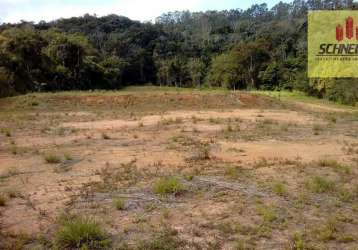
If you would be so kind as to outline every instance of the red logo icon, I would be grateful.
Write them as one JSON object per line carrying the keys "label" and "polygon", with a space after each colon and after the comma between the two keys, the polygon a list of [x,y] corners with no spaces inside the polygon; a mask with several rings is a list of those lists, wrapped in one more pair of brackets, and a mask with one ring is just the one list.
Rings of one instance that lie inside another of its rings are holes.
{"label": "red logo icon", "polygon": [[[345,34],[346,38],[350,39],[351,40],[354,36],[354,22],[353,18],[349,16],[346,20]],[[336,40],[340,42],[341,41],[344,39],[344,28],[342,25],[338,24],[336,27]],[[358,27],[357,25],[355,30],[356,36],[357,41],[358,39]]]}

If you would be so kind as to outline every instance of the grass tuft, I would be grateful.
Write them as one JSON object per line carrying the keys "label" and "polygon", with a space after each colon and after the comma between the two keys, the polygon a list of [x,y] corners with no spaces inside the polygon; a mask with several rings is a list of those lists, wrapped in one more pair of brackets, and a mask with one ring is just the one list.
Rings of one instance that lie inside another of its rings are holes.
{"label": "grass tuft", "polygon": [[323,193],[333,191],[335,190],[335,183],[323,177],[317,176],[315,177],[314,177],[309,181],[306,184],[307,188],[316,193]]}
{"label": "grass tuft", "polygon": [[269,223],[273,222],[278,218],[277,215],[275,207],[271,206],[267,206],[264,205],[260,206],[257,209],[258,214],[261,215],[264,221],[264,222]]}
{"label": "grass tuft", "polygon": [[326,159],[321,159],[317,162],[320,167],[324,167],[331,168],[340,173],[349,174],[351,173],[351,170],[349,166],[342,164],[335,160],[331,159],[328,159],[324,158]]}
{"label": "grass tuft", "polygon": [[78,217],[71,220],[65,221],[63,225],[57,232],[55,236],[55,242],[58,248],[63,249],[99,249],[108,248],[110,245],[110,241],[105,233],[97,223],[90,219],[86,219]]}
{"label": "grass tuft", "polygon": [[165,177],[160,179],[154,183],[153,189],[154,193],[161,195],[172,194],[177,194],[185,190],[184,187],[178,179],[178,178],[172,176],[170,177]]}
{"label": "grass tuft", "polygon": [[59,156],[52,154],[47,154],[46,156],[45,154],[45,159],[46,163],[51,164],[56,164],[61,163],[61,158]]}
{"label": "grass tuft", "polygon": [[273,192],[280,196],[283,196],[287,194],[287,190],[285,184],[283,182],[279,181],[275,181],[272,185],[272,188]]}
{"label": "grass tuft", "polygon": [[124,210],[125,208],[125,201],[122,199],[118,198],[114,200],[114,205],[117,210]]}

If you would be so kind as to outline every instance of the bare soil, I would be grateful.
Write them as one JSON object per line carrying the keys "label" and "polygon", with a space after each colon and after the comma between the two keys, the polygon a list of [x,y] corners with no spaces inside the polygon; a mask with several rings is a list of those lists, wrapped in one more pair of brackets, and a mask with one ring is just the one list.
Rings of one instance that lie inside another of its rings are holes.
{"label": "bare soil", "polygon": [[[0,193],[6,201],[0,208],[0,249],[46,249],[54,247],[53,236],[59,228],[58,218],[63,213],[83,215],[96,219],[110,236],[114,250],[126,244],[132,247],[144,240],[150,241],[158,233],[169,227],[177,232],[177,237],[186,242],[185,249],[358,249],[358,114],[356,109],[334,109],[320,105],[304,103],[290,104],[248,93],[168,92],[102,93],[40,94],[0,99]],[[176,176],[185,188],[184,192],[162,196],[153,192],[153,185],[160,177]],[[334,189],[317,189],[313,180],[317,177],[333,183]],[[125,200],[125,209],[115,209],[114,202],[118,198]],[[52,163],[46,159],[53,156],[59,160]]]}

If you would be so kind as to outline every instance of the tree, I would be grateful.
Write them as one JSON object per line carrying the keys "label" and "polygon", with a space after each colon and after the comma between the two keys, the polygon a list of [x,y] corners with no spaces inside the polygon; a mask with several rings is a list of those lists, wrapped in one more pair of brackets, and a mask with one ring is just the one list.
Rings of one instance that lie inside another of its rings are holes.
{"label": "tree", "polygon": [[206,68],[205,65],[201,59],[197,58],[190,58],[187,66],[191,83],[192,86],[195,86],[201,88],[201,86],[204,80],[205,76],[205,72]]}

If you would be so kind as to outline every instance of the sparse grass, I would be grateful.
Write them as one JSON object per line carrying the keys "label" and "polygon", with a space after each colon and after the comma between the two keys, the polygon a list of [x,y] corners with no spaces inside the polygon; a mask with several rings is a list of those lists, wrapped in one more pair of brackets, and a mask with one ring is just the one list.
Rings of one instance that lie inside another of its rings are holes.
{"label": "sparse grass", "polygon": [[354,198],[354,193],[349,190],[350,189],[344,188],[340,188],[339,193],[339,197],[342,202],[351,202],[355,197]]}
{"label": "sparse grass", "polygon": [[277,214],[276,209],[274,206],[270,205],[259,205],[257,209],[258,214],[262,217],[263,221],[267,223],[271,223],[273,222],[278,218]]}
{"label": "sparse grass", "polygon": [[67,153],[65,153],[64,156],[65,160],[68,161],[72,161],[73,160],[73,156],[71,154]]}
{"label": "sparse grass", "polygon": [[336,219],[334,218],[329,218],[324,225],[320,228],[316,230],[316,232],[318,236],[319,239],[325,242],[328,241],[336,239],[338,230],[338,223]]}
{"label": "sparse grass", "polygon": [[282,181],[274,181],[272,185],[272,188],[273,192],[280,196],[283,196],[287,194],[287,189],[285,185]]}
{"label": "sparse grass", "polygon": [[349,174],[351,173],[351,169],[348,165],[342,164],[335,160],[331,159],[324,158],[319,160],[318,160],[317,164],[321,167],[327,167],[331,168],[340,173]]}
{"label": "sparse grass", "polygon": [[18,155],[19,153],[19,148],[15,145],[11,145],[10,150],[13,155]]}
{"label": "sparse grass", "polygon": [[315,176],[310,180],[306,182],[306,187],[310,190],[315,193],[322,193],[334,191],[336,186],[334,182],[323,177],[319,176]]}
{"label": "sparse grass", "polygon": [[173,194],[177,194],[182,192],[186,189],[184,187],[178,178],[173,176],[169,176],[171,177],[165,177],[158,180],[154,183],[153,189],[154,193],[161,195]]}
{"label": "sparse grass", "polygon": [[56,232],[55,237],[55,242],[56,246],[60,249],[101,249],[108,248],[111,242],[106,234],[99,225],[99,224],[91,219],[78,217],[70,220],[66,220],[63,224],[61,228]]}
{"label": "sparse grass", "polygon": [[13,169],[9,169],[7,172],[7,173],[0,175],[0,181],[4,180],[9,178],[20,174],[20,172],[15,168],[11,168]]}
{"label": "sparse grass", "polygon": [[5,192],[6,193],[8,197],[12,199],[13,198],[21,197],[21,192],[16,189],[12,188],[8,188],[10,189],[6,189]]}
{"label": "sparse grass", "polygon": [[[50,122],[45,121],[50,112],[40,115],[50,132],[43,136],[47,138],[54,135],[53,123],[82,122],[113,119],[131,120],[136,126],[123,132],[118,129],[107,130],[79,131],[81,137],[89,134],[100,139],[103,131],[118,139],[105,146],[99,160],[93,157],[83,159],[84,167],[81,171],[85,176],[87,164],[90,169],[90,183],[81,186],[79,199],[71,199],[71,205],[65,204],[66,210],[95,215],[109,225],[114,241],[128,244],[128,248],[112,246],[117,249],[202,249],[221,249],[225,248],[242,249],[271,248],[310,249],[311,245],[317,249],[334,246],[338,249],[349,248],[356,243],[357,220],[354,215],[358,212],[358,193],[354,189],[356,182],[356,172],[354,158],[358,159],[358,146],[351,145],[356,139],[354,123],[345,123],[344,117],[335,113],[340,122],[333,126],[327,119],[323,125],[326,136],[316,143],[333,144],[337,135],[345,135],[350,144],[346,144],[347,150],[336,151],[337,160],[324,159],[308,163],[310,157],[306,157],[307,137],[312,137],[312,126],[297,118],[297,129],[288,123],[281,121],[277,124],[269,118],[276,118],[269,110],[263,111],[260,119],[264,130],[256,130],[252,118],[254,111],[242,112],[233,112],[230,120],[221,115],[201,122],[197,118],[173,119],[169,124],[185,122],[185,124],[162,127],[147,126],[142,130],[141,117],[161,115],[168,109],[176,110],[168,102],[158,103],[155,111],[140,99],[139,104],[133,102],[126,110],[98,112],[93,104],[91,113],[100,114],[99,118],[71,115]],[[21,176],[10,178],[3,171],[0,177],[0,186],[18,185],[21,180],[25,183],[20,192],[25,192],[22,199],[11,200],[18,192],[1,189],[8,202],[7,207],[0,210],[11,209],[27,202],[26,188],[41,169],[28,169],[26,164],[21,166]],[[298,154],[302,155],[301,162],[284,159],[293,159],[292,149],[282,150],[282,155],[276,159],[270,153],[272,149],[263,150],[264,157],[253,165],[251,156],[256,155],[257,145],[265,147],[267,139],[272,139],[267,145],[283,143],[289,147],[295,145]],[[16,163],[21,157],[10,157],[10,140],[16,140],[19,149],[23,149],[21,134],[27,137],[30,130],[10,125],[5,122],[6,126],[14,130],[13,138],[5,139],[6,151],[11,161],[4,166]],[[71,155],[65,153],[69,145],[58,141],[52,150],[62,159],[61,164],[52,166],[57,169],[65,165],[72,166],[81,156],[76,154],[74,162]],[[221,133],[200,128],[198,135],[191,132],[193,122],[204,126],[208,124],[221,124],[213,127],[227,129],[232,140],[225,142]],[[93,152],[99,147],[92,141],[78,139],[71,147],[74,153],[86,150]],[[170,232],[155,234],[160,222],[169,225],[175,221],[176,226],[180,225],[180,236]],[[324,222],[330,217],[341,213],[351,220],[341,221],[343,228],[327,226]],[[56,245],[43,244],[43,248],[76,249],[96,249],[91,243],[80,243],[73,247],[64,247],[55,241]],[[125,210],[117,213],[129,219],[123,228],[120,218],[113,220],[108,211]],[[241,133],[235,133],[235,114],[245,118],[245,123],[241,125]],[[185,162],[175,159],[170,163],[171,156],[176,150],[181,159],[194,155],[195,160]],[[184,114],[189,102],[182,104],[172,95],[180,114]],[[191,191],[178,200],[173,196],[159,196],[169,194],[179,194],[184,186]],[[132,163],[118,165],[119,160],[123,161],[139,157],[140,169]],[[70,196],[76,189],[71,182],[63,186]],[[297,115],[312,116],[316,114],[321,118],[325,116],[316,112],[297,112]],[[113,147],[125,150],[123,159],[111,154],[117,151]],[[177,175],[176,181],[160,181],[174,177],[159,178],[167,175]],[[146,148],[149,159],[143,161],[142,148]],[[115,197],[109,204],[103,204],[102,198]],[[37,247],[38,243],[35,239],[24,247]],[[77,176],[77,171],[65,174],[65,178]],[[125,193],[125,201],[112,195]],[[38,111],[47,105],[48,101],[41,101]],[[149,140],[152,131],[160,137]],[[118,97],[123,94],[114,92],[106,95]],[[158,196],[154,198],[148,192],[148,187]],[[251,137],[255,143],[246,142],[246,135]],[[88,206],[81,206],[87,196],[89,201]],[[39,157],[30,151],[25,157]],[[191,242],[187,244],[180,241],[181,236]],[[217,103],[218,109],[226,112],[221,103]],[[324,155],[326,147],[317,147],[312,152],[322,149]],[[324,180],[314,180],[315,175],[322,176]],[[303,234],[289,237],[297,230]],[[308,181],[307,189],[303,186],[305,177]],[[177,212],[183,220],[178,224]],[[135,119],[129,118],[131,112],[135,113]],[[255,205],[255,199],[262,201],[259,205]],[[156,113],[159,106],[164,112]],[[141,141],[132,140],[139,135]],[[99,92],[92,92],[103,99]],[[270,138],[262,135],[267,131]],[[141,239],[146,241],[136,246]],[[64,136],[70,135],[66,129]],[[161,153],[163,162],[159,164]],[[311,228],[319,229],[318,233]],[[107,247],[100,245],[101,250]],[[284,154],[289,151],[290,156]]]}
{"label": "sparse grass", "polygon": [[11,131],[9,130],[11,129],[6,128],[2,128],[0,131],[3,135],[4,134],[6,137],[11,137],[12,135]]}
{"label": "sparse grass", "polygon": [[46,154],[44,157],[44,158],[46,162],[46,163],[51,164],[56,164],[61,163],[61,158],[57,155],[53,154],[49,153],[51,154]]}
{"label": "sparse grass", "polygon": [[124,210],[125,208],[126,203],[124,199],[118,198],[114,200],[114,205],[117,210]]}
{"label": "sparse grass", "polygon": [[268,167],[274,164],[270,162],[266,159],[267,158],[261,157],[259,160],[254,162],[253,165],[254,168],[263,168]]}
{"label": "sparse grass", "polygon": [[307,249],[307,248],[306,244],[307,245],[304,240],[302,234],[296,233],[292,236],[292,249],[295,250],[303,250]]}
{"label": "sparse grass", "polygon": [[229,178],[236,179],[242,176],[242,172],[243,172],[241,167],[235,166],[229,166],[225,168],[225,175],[229,177]]}
{"label": "sparse grass", "polygon": [[337,117],[332,114],[331,114],[326,117],[328,121],[329,121],[334,124],[337,123]]}
{"label": "sparse grass", "polygon": [[179,117],[175,117],[177,118],[165,118],[161,119],[158,123],[158,125],[167,126],[175,124],[179,124],[183,123],[183,118]]}
{"label": "sparse grass", "polygon": [[165,250],[184,249],[188,249],[185,247],[188,243],[183,240],[182,240],[177,236],[178,232],[176,230],[167,228],[167,229],[162,230],[164,231],[160,233],[155,236],[152,240],[144,241],[140,243],[136,250]]}
{"label": "sparse grass", "polygon": [[318,124],[314,124],[312,129],[313,129],[314,136],[315,135],[319,135],[323,130],[323,129],[322,125]]}

